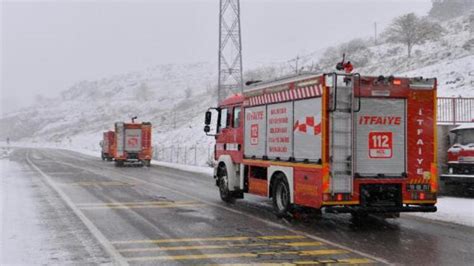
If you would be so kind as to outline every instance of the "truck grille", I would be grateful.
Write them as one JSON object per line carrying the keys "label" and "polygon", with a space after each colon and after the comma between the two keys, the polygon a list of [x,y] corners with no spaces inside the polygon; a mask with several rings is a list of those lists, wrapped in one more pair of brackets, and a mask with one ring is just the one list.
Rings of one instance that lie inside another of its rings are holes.
{"label": "truck grille", "polygon": [[450,166],[453,170],[453,174],[458,174],[473,175],[474,173],[474,164],[463,164],[459,163],[461,164],[454,164]]}
{"label": "truck grille", "polygon": [[127,159],[138,159],[138,153],[127,153],[128,157]]}
{"label": "truck grille", "polygon": [[388,207],[386,206],[397,207],[402,206],[402,190],[400,184],[365,184],[360,186],[360,201],[362,206],[369,207]]}

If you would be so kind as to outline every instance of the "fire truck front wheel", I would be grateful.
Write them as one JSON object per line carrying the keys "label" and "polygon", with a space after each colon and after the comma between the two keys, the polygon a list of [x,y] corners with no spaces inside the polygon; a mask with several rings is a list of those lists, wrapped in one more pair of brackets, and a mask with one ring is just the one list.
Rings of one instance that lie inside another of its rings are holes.
{"label": "fire truck front wheel", "polygon": [[225,202],[230,203],[234,201],[234,199],[228,187],[228,179],[227,170],[224,164],[219,166],[218,175],[218,183],[220,195],[221,199]]}
{"label": "fire truck front wheel", "polygon": [[272,187],[272,194],[273,206],[277,216],[280,217],[284,217],[289,216],[291,209],[290,196],[290,192],[288,184],[284,175],[280,174],[276,176]]}
{"label": "fire truck front wheel", "polygon": [[122,167],[124,165],[124,161],[120,160],[116,160],[115,162],[115,166],[118,167]]}

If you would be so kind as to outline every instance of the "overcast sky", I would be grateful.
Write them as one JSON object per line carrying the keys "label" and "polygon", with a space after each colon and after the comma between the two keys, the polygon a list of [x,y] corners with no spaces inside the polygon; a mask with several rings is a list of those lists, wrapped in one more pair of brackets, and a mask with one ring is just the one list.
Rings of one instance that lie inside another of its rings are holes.
{"label": "overcast sky", "polygon": [[[79,80],[89,80],[146,68],[157,64],[178,63],[188,63],[200,61],[217,62],[219,0],[117,1],[1,1],[1,110],[6,112],[31,104],[35,95],[55,96]],[[287,60],[297,55],[319,50],[331,45],[357,37],[373,36],[373,26],[376,21],[380,31],[396,16],[410,12],[425,16],[431,6],[431,0],[371,0],[320,1],[284,0],[241,0],[242,39],[244,69],[263,64]]]}

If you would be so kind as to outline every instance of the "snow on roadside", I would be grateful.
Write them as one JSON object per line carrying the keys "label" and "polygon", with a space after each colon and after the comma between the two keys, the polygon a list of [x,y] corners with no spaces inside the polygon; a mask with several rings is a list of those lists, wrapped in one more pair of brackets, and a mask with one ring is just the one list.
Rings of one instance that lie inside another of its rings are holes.
{"label": "snow on roadside", "polygon": [[213,173],[213,168],[209,167],[201,166],[196,166],[180,164],[165,162],[158,161],[154,160],[152,160],[152,165],[162,166],[190,172],[192,172],[204,174],[212,176],[214,172]]}
{"label": "snow on roadside", "polygon": [[474,227],[474,199],[463,198],[445,197],[439,197],[436,205],[438,209],[438,211],[434,213],[411,213],[406,215],[411,215],[421,217],[428,219],[441,221],[459,224]]}

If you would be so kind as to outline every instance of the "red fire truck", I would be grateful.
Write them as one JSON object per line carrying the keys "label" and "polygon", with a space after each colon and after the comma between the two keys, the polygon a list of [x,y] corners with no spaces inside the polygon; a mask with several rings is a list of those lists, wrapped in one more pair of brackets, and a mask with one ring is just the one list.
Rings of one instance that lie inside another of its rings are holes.
{"label": "red fire truck", "polygon": [[103,133],[103,138],[100,143],[101,149],[101,156],[102,160],[112,161],[113,159],[114,152],[115,146],[115,132],[113,131],[108,131]]}
{"label": "red fire truck", "polygon": [[[272,198],[275,211],[280,216],[287,215],[295,205],[320,209],[324,208],[326,212],[347,212],[355,214],[380,213],[397,215],[401,212],[435,212],[438,183],[436,159],[436,79],[361,76],[357,74],[320,74],[304,73],[267,82],[259,82],[246,87],[243,94],[234,95],[222,101],[218,107],[209,109],[206,113],[204,132],[215,137],[215,178],[222,200],[229,202],[236,198],[243,198],[244,192]],[[215,124],[211,125],[213,115],[217,115]],[[210,132],[211,127],[216,129],[215,134]]]}
{"label": "red fire truck", "polygon": [[441,176],[441,180],[448,184],[462,184],[472,192],[474,185],[474,123],[469,124],[463,124],[451,130],[454,135],[453,144],[448,151],[448,173]]}
{"label": "red fire truck", "polygon": [[147,122],[139,123],[135,123],[132,119],[132,123],[127,123],[119,122],[115,123],[115,136],[116,144],[114,158],[116,166],[122,166],[126,163],[140,163],[141,165],[150,166],[150,162],[152,157],[151,131],[152,127],[151,123]]}

